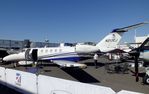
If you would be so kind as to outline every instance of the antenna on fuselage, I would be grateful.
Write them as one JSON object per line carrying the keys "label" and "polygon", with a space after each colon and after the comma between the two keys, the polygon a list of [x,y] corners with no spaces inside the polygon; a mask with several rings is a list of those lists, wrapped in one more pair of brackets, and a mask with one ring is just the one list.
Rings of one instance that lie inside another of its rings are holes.
{"label": "antenna on fuselage", "polygon": [[49,46],[49,40],[47,39],[45,39],[45,48]]}

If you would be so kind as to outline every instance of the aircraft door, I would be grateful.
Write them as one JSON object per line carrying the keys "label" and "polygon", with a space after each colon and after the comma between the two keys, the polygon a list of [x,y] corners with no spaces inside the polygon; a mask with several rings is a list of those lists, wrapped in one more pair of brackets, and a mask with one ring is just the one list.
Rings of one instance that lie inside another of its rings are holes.
{"label": "aircraft door", "polygon": [[30,50],[32,49],[27,49],[25,52],[25,59],[27,60],[31,60],[32,58],[30,54]]}
{"label": "aircraft door", "polygon": [[33,61],[37,61],[38,59],[38,49],[33,49],[32,52],[32,59]]}

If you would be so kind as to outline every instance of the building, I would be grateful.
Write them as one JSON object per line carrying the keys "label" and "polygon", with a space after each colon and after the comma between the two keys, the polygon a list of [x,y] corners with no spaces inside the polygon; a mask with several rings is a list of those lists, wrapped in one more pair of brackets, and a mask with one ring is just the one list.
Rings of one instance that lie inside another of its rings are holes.
{"label": "building", "polygon": [[46,47],[44,46],[49,47],[54,47],[59,46],[59,43],[55,43],[43,42],[31,42],[30,40],[26,39],[22,41],[18,40],[10,40],[0,39],[0,48],[9,49],[19,49],[33,47]]}

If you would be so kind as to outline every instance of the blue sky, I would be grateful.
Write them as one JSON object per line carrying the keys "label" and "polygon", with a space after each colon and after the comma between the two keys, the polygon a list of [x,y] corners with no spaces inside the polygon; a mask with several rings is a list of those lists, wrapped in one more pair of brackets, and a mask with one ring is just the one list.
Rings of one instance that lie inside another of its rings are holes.
{"label": "blue sky", "polygon": [[[43,41],[48,38],[50,42],[83,42],[88,41],[97,42],[99,41],[110,32],[114,29],[117,28],[123,27],[137,23],[145,21],[149,21],[149,0],[0,0],[0,39],[7,39],[20,40],[29,39],[35,41]],[[149,33],[149,25],[146,25],[137,29],[136,29],[138,37],[139,36],[148,35]],[[125,33],[125,34],[122,41],[126,41],[130,42],[133,41],[134,37],[134,29],[126,33]]]}

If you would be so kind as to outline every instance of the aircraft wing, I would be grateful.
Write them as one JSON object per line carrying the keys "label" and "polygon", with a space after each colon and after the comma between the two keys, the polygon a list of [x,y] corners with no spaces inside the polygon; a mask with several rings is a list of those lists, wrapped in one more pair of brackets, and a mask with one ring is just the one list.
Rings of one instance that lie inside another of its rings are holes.
{"label": "aircraft wing", "polygon": [[73,67],[86,68],[87,66],[87,65],[74,62],[70,61],[62,60],[52,60],[52,62],[62,67]]}

